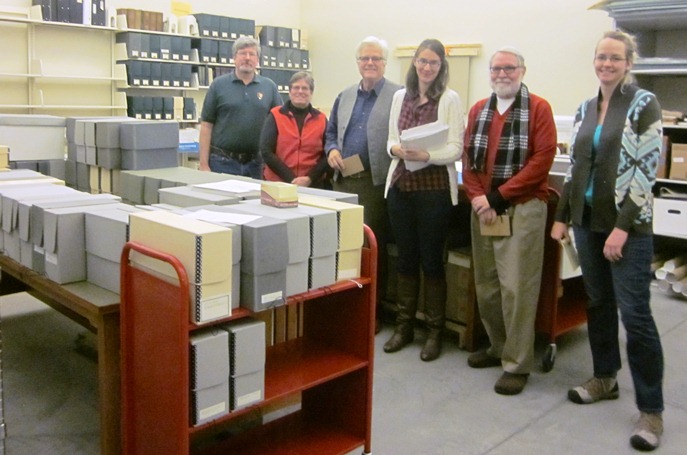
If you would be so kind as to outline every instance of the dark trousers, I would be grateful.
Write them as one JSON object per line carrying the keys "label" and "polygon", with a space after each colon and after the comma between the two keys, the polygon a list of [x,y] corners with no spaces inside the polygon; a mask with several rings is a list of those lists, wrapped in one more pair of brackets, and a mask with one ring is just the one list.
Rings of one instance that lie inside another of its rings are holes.
{"label": "dark trousers", "polygon": [[593,232],[587,227],[573,225],[574,234],[582,271],[585,288],[590,300],[587,312],[589,340],[593,359],[595,377],[614,377],[621,366],[618,326],[619,322],[618,309],[626,332],[628,361],[634,385],[636,404],[640,411],[651,413],[661,412],[664,408],[662,389],[664,362],[659,334],[651,312],[650,303],[651,262],[653,253],[653,239],[651,235],[630,233],[622,251],[623,258],[616,262],[609,262],[603,255],[603,249],[608,233]]}

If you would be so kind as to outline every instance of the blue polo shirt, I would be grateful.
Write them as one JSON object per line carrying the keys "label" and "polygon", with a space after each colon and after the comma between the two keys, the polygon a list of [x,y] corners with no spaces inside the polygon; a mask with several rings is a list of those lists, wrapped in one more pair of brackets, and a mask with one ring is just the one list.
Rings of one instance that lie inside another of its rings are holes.
{"label": "blue polo shirt", "polygon": [[213,123],[211,145],[234,153],[248,153],[255,157],[258,153],[261,128],[271,108],[284,104],[276,85],[271,79],[258,75],[246,86],[233,72],[214,79],[206,95],[201,114],[202,121]]}

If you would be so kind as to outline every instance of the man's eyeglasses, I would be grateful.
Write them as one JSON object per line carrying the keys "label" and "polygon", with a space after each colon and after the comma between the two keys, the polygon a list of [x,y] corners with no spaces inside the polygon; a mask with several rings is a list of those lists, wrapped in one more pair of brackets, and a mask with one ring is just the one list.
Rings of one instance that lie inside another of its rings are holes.
{"label": "man's eyeglasses", "polygon": [[257,57],[258,55],[256,51],[248,50],[241,50],[236,53],[236,56],[241,57]]}
{"label": "man's eyeglasses", "polygon": [[490,67],[490,72],[494,75],[498,75],[502,70],[506,75],[510,75],[513,74],[516,69],[520,68],[520,66],[492,66],[494,67]]}
{"label": "man's eyeglasses", "polygon": [[595,56],[595,60],[599,62],[602,62],[609,61],[612,63],[618,63],[627,60],[624,58],[616,55],[608,56],[607,56],[603,54],[598,54],[600,55]]}
{"label": "man's eyeglasses", "polygon": [[357,61],[363,63],[369,62],[378,63],[384,60],[384,58],[383,57],[375,56],[359,56],[361,57],[357,57]]}
{"label": "man's eyeglasses", "polygon": [[439,60],[428,60],[424,58],[420,58],[415,60],[416,64],[421,67],[428,65],[433,68],[437,68],[441,65],[441,61]]}

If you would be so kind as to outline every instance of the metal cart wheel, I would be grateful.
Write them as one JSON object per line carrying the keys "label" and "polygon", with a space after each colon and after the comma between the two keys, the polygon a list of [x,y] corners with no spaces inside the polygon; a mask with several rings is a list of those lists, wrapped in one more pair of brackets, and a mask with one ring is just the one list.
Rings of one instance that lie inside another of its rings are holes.
{"label": "metal cart wheel", "polygon": [[554,365],[557,351],[557,347],[555,343],[551,343],[547,348],[544,355],[542,359],[542,369],[544,372],[548,372],[552,370]]}

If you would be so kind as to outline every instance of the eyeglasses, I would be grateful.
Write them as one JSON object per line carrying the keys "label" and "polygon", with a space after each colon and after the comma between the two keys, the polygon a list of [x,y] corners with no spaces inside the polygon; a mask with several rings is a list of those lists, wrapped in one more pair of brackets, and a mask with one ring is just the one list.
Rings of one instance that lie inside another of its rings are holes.
{"label": "eyeglasses", "polygon": [[357,61],[363,63],[370,62],[375,63],[379,63],[379,62],[384,60],[384,58],[383,57],[375,56],[359,56],[361,57],[357,57]]}
{"label": "eyeglasses", "polygon": [[311,90],[309,86],[296,86],[294,85],[290,87],[291,92],[292,91],[295,91],[310,92]]}
{"label": "eyeglasses", "polygon": [[506,75],[510,75],[513,74],[516,69],[521,68],[521,66],[493,66],[495,67],[490,67],[490,72],[494,75],[499,75],[501,71],[505,72]]}
{"label": "eyeglasses", "polygon": [[421,67],[428,65],[433,68],[437,68],[441,65],[441,61],[439,60],[428,60],[424,58],[419,58],[415,60],[416,64]]}
{"label": "eyeglasses", "polygon": [[600,54],[594,57],[597,62],[602,62],[609,61],[612,63],[618,63],[627,60],[624,58],[616,55],[608,56],[607,56],[603,54]]}
{"label": "eyeglasses", "polygon": [[257,57],[258,55],[256,51],[248,50],[241,50],[236,53],[236,56],[241,57]]}

